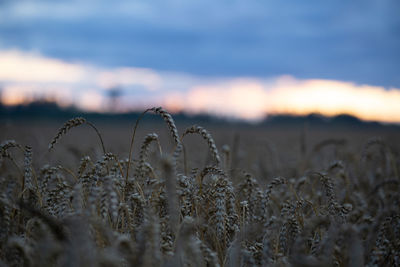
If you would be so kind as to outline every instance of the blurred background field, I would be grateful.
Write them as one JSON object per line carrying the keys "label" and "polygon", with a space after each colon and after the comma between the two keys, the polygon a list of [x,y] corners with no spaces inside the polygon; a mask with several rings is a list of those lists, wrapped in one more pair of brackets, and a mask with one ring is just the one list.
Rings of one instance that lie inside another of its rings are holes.
{"label": "blurred background field", "polygon": [[[325,170],[336,160],[358,164],[362,164],[365,145],[372,139],[380,139],[395,152],[399,150],[400,127],[396,125],[388,125],[361,121],[349,115],[343,115],[329,118],[316,114],[305,116],[278,115],[267,118],[262,122],[254,123],[239,120],[233,121],[205,115],[190,116],[183,114],[173,115],[180,134],[187,128],[195,124],[205,127],[214,137],[218,149],[224,157],[224,164],[233,171],[247,170],[263,180],[268,180],[276,176],[297,177],[310,170],[320,171]],[[115,114],[83,113],[76,110],[62,110],[51,104],[41,104],[22,106],[18,109],[8,110],[8,116],[2,115],[0,140],[15,139],[18,143],[31,145],[35,153],[41,157],[34,157],[34,163],[38,166],[44,162],[55,164],[61,163],[71,167],[78,165],[81,158],[86,155],[96,158],[103,154],[95,133],[90,127],[80,127],[71,131],[52,152],[47,151],[48,144],[65,121],[74,117],[83,116],[96,125],[103,137],[106,150],[124,158],[128,157],[129,145],[134,125],[140,113]],[[173,149],[168,130],[160,119],[153,115],[148,114],[142,120],[138,129],[134,150],[138,152],[145,135],[153,132],[158,134],[162,146],[169,152]],[[184,142],[189,156],[190,167],[197,168],[208,165],[211,159],[202,140],[195,136],[188,136]]]}

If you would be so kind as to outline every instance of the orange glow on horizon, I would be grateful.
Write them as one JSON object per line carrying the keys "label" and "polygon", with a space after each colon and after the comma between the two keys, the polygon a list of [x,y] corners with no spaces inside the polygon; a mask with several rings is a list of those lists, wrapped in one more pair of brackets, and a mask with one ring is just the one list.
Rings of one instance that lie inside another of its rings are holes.
{"label": "orange glow on horizon", "polygon": [[9,106],[12,106],[22,104],[26,102],[26,98],[25,98],[24,94],[17,90],[14,90],[17,88],[9,88],[12,90],[5,90],[2,94],[1,96],[2,104]]}
{"label": "orange glow on horizon", "polygon": [[[35,54],[13,50],[11,51],[0,51],[0,70],[1,100],[4,105],[15,105],[28,103],[40,99],[53,100],[63,107],[73,104],[83,109],[93,111],[128,111],[132,109],[132,102],[145,106],[162,105],[172,112],[207,113],[256,121],[262,119],[265,115],[280,113],[299,115],[314,113],[330,116],[346,113],[367,120],[400,123],[400,88],[387,89],[381,86],[359,85],[349,82],[315,79],[301,80],[287,75],[269,79],[246,78],[224,79],[208,79],[176,73],[164,73],[149,69],[126,67],[112,68],[108,69],[76,63],[69,63]],[[114,109],[107,104],[107,89],[117,85],[129,93],[138,93]]]}
{"label": "orange glow on horizon", "polygon": [[196,113],[203,112],[207,112],[243,118],[251,120],[258,119],[264,116],[266,112],[266,106],[265,104],[268,96],[261,85],[256,82],[249,82],[242,80],[236,80],[226,84],[211,86],[196,86],[189,91],[185,99],[186,104],[184,108]]}
{"label": "orange glow on horizon", "polygon": [[82,108],[88,111],[98,111],[102,110],[103,106],[103,100],[102,96],[97,93],[97,92],[93,90],[89,90],[84,92],[78,101],[78,105]]}
{"label": "orange glow on horizon", "polygon": [[332,116],[342,114],[352,115],[364,120],[372,120],[384,122],[400,122],[400,89],[393,89],[387,90],[383,87],[363,85],[357,85],[347,82],[327,80],[297,80],[293,77],[283,76],[272,82],[264,82],[255,80],[237,79],[220,84],[194,87],[183,97],[169,99],[169,103],[174,101],[185,110],[195,113],[200,112],[208,112],[226,116],[232,116],[252,120],[258,120],[264,118],[268,114],[283,114],[304,115],[312,113],[319,113],[326,116]]}
{"label": "orange glow on horizon", "polygon": [[305,80],[287,86],[283,85],[272,90],[270,96],[273,101],[270,106],[270,112],[279,113],[288,113],[302,115],[317,112],[327,116],[332,116],[340,114],[348,114],[353,115],[365,120],[374,120],[386,122],[400,122],[400,90],[396,89],[387,90],[383,87],[363,85],[359,86],[351,83],[345,82],[325,80]]}

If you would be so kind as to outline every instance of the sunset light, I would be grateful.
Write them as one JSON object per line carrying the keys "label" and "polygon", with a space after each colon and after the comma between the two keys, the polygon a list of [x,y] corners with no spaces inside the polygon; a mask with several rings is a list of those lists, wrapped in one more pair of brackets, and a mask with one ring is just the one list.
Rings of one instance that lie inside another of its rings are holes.
{"label": "sunset light", "polygon": [[[378,86],[360,85],[349,82],[317,79],[299,79],[286,75],[268,79],[254,78],[225,78],[211,79],[189,76],[184,74],[163,72],[147,69],[121,67],[117,68],[104,68],[76,63],[69,63],[44,57],[37,54],[24,53],[16,51],[2,51],[0,55],[0,78],[2,82],[1,100],[4,105],[14,105],[26,103],[39,99],[55,101],[62,106],[75,105],[83,110],[103,112],[108,111],[107,93],[110,88],[118,87],[128,95],[121,95],[119,111],[135,110],[135,105],[147,106],[162,105],[176,112],[181,111],[192,113],[205,113],[250,120],[259,120],[270,114],[279,113],[301,115],[315,113],[330,116],[346,113],[367,120],[373,120],[385,122],[400,122],[400,90],[395,88],[386,88]],[[177,91],[174,87],[178,80],[183,80],[186,88]],[[130,97],[129,93],[133,91],[134,95]]]}

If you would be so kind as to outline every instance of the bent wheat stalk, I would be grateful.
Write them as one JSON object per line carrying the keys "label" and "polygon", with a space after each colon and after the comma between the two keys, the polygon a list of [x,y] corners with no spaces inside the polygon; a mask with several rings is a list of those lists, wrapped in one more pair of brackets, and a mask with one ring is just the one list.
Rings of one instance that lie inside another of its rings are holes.
{"label": "bent wheat stalk", "polygon": [[128,162],[126,174],[126,183],[128,182],[129,172],[130,167],[132,159],[132,154],[133,146],[137,128],[140,121],[144,116],[147,112],[151,111],[155,114],[161,116],[167,124],[168,127],[174,140],[176,148],[181,146],[181,141],[180,141],[176,125],[171,115],[165,110],[161,107],[152,107],[154,108],[146,109],[145,111],[141,113],[139,117],[136,121],[133,132],[130,145]]}
{"label": "bent wheat stalk", "polygon": [[49,150],[50,151],[62,136],[66,134],[70,129],[81,125],[86,124],[93,128],[98,136],[102,147],[103,153],[104,154],[106,154],[106,151],[103,140],[100,133],[96,127],[91,123],[86,120],[85,118],[81,117],[78,117],[71,119],[64,123],[64,124],[59,130],[55,137],[52,140],[49,145],[48,151]]}
{"label": "bent wheat stalk", "polygon": [[183,139],[186,135],[191,134],[197,134],[201,135],[203,139],[207,142],[210,152],[211,152],[216,163],[216,166],[220,166],[221,161],[220,158],[217,147],[216,148],[215,142],[213,138],[209,132],[204,128],[200,126],[196,125],[190,126],[192,127],[187,128],[183,134],[181,139]]}

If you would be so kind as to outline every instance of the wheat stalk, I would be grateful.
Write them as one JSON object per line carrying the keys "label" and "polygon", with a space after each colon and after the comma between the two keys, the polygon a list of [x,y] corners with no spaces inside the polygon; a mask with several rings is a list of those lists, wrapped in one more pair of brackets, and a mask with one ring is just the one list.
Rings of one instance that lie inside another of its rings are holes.
{"label": "wheat stalk", "polygon": [[64,135],[71,129],[79,126],[85,124],[89,125],[90,127],[94,129],[96,133],[99,138],[102,148],[104,154],[106,153],[106,149],[105,149],[103,140],[100,133],[96,127],[91,123],[86,120],[86,119],[82,117],[78,117],[69,120],[64,123],[50,143],[48,149],[49,151],[53,149],[54,145],[58,142],[60,138]]}
{"label": "wheat stalk", "polygon": [[[151,111],[158,115],[160,115],[164,120],[169,128],[171,134],[174,140],[176,147],[179,148],[181,147],[181,143],[175,123],[171,115],[165,110],[161,107],[153,107],[142,112],[138,119],[136,121],[131,139],[127,169],[126,174],[126,183],[128,182],[130,165],[131,165],[132,157],[133,146],[135,138],[137,128],[140,121],[144,116],[147,112]],[[177,153],[179,154],[179,150]]]}
{"label": "wheat stalk", "polygon": [[220,166],[221,160],[214,140],[207,130],[200,126],[194,125],[186,129],[182,135],[182,140],[186,135],[191,134],[198,134],[202,136],[205,141],[206,141],[215,161],[217,166]]}

